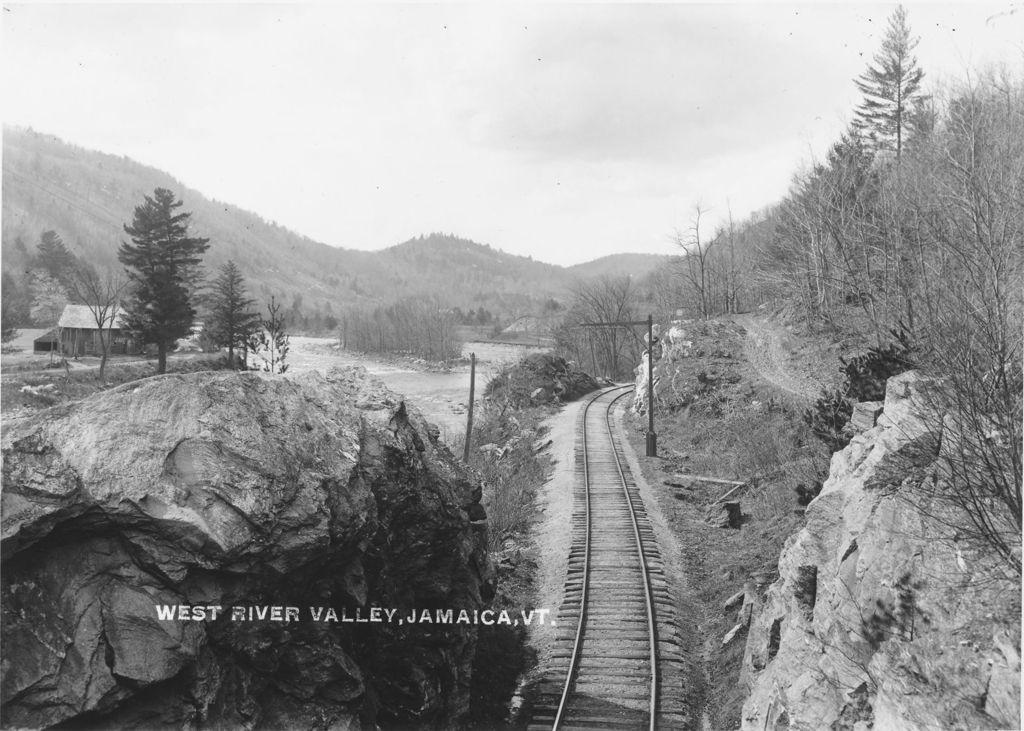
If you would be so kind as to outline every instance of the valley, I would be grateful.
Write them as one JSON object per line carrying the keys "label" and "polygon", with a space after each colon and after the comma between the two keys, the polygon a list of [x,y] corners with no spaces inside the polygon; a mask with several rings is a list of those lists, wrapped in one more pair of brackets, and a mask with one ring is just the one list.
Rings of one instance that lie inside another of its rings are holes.
{"label": "valley", "polygon": [[[837,3],[795,10],[675,4],[344,4],[5,6],[2,54],[17,124],[3,126],[0,342],[0,729],[239,731],[996,731],[1021,727],[1024,383],[1024,71],[1018,54],[1022,14],[924,5],[884,10]],[[1003,60],[963,71],[966,39]],[[216,189],[256,204],[253,212],[203,192]]]}

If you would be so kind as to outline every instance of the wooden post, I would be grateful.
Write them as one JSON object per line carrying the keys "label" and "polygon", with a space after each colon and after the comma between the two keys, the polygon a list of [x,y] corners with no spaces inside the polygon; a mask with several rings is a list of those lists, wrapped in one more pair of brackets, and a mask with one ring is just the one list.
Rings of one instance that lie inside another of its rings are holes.
{"label": "wooden post", "polygon": [[653,375],[653,350],[654,346],[653,325],[653,315],[650,313],[647,321],[648,329],[648,411],[649,420],[647,437],[646,442],[646,456],[651,457],[657,457],[657,440],[654,425],[654,398]]}
{"label": "wooden post", "polygon": [[651,457],[657,457],[657,440],[654,428],[654,398],[653,375],[653,347],[654,343],[653,326],[653,314],[649,314],[647,321],[627,321],[580,323],[580,327],[596,327],[600,328],[617,327],[632,327],[646,325],[648,330],[647,344],[648,366],[648,429],[646,437],[646,456]]}
{"label": "wooden post", "polygon": [[476,364],[475,351],[471,355],[471,367],[470,390],[468,408],[467,425],[465,439],[463,461],[468,464],[470,454],[473,420],[475,385],[475,362]]}
{"label": "wooden post", "polygon": [[588,342],[590,349],[591,358],[593,370],[593,375],[595,379],[599,377],[598,370],[598,366],[594,347],[593,338],[590,332],[588,330]]}

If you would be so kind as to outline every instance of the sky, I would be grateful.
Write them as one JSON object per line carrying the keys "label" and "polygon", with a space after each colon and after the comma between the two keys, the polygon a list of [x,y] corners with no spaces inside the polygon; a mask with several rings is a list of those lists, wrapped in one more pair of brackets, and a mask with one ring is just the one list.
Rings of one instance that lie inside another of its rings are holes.
{"label": "sky", "polygon": [[[0,112],[5,124],[31,127],[77,145],[121,155],[164,170],[204,195],[237,205],[326,244],[375,250],[433,231],[450,233],[564,266],[619,252],[675,253],[673,234],[688,228],[696,204],[707,210],[701,222],[708,235],[731,214],[737,221],[783,197],[796,172],[827,150],[847,124],[859,98],[853,82],[876,53],[894,4],[482,3],[196,4],[4,4],[0,40]],[[1020,3],[905,3],[927,84],[958,80],[987,63],[1024,67],[1024,6]]]}

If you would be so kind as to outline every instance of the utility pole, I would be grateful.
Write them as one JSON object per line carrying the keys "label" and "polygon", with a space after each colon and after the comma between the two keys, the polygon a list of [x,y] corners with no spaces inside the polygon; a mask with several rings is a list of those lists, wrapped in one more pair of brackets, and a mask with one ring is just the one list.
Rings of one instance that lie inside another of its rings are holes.
{"label": "utility pole", "polygon": [[469,464],[473,419],[475,382],[475,365],[476,363],[475,352],[471,352],[471,357],[470,390],[468,408],[467,425],[465,439],[463,460],[465,464]]}
{"label": "utility pole", "polygon": [[653,349],[654,345],[653,328],[653,317],[650,313],[647,320],[648,330],[647,354],[648,364],[648,431],[646,437],[646,456],[651,457],[657,457],[657,438],[654,426],[654,401],[653,378]]}
{"label": "utility pole", "polygon": [[657,438],[654,425],[654,400],[653,377],[653,348],[654,344],[653,327],[653,315],[649,314],[645,321],[620,321],[610,322],[580,323],[581,327],[633,327],[646,325],[648,330],[647,343],[648,369],[648,428],[646,436],[646,457],[657,457]]}

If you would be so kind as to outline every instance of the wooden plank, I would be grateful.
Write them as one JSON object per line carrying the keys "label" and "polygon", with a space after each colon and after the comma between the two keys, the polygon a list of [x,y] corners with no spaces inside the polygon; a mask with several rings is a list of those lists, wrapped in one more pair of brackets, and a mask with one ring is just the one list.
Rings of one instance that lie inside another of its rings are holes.
{"label": "wooden plank", "polygon": [[[671,479],[678,480],[686,480],[706,482],[717,484],[740,486],[746,485],[747,481],[742,481],[730,480],[703,475],[688,474],[682,473],[673,474]],[[669,484],[669,480],[665,480],[666,484]]]}
{"label": "wooden plank", "polygon": [[741,488],[747,485],[749,483],[743,483],[729,490],[724,494],[715,500],[716,503],[723,501]]}

